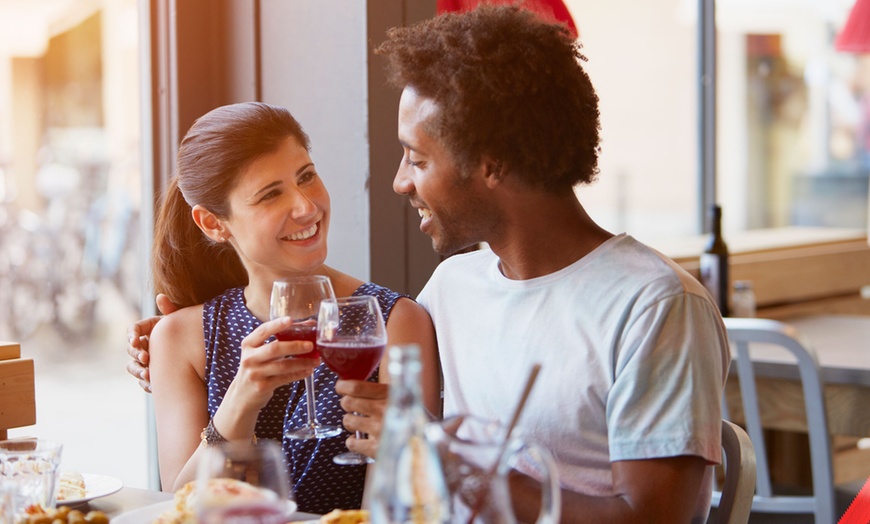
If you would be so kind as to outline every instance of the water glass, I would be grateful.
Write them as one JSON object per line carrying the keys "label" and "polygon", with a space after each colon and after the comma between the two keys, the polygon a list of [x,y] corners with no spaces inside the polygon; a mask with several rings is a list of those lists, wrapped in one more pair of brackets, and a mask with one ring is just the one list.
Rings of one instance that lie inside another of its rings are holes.
{"label": "water glass", "polygon": [[61,443],[39,439],[16,439],[0,441],[0,482],[5,486],[13,486],[15,493],[15,507],[19,513],[34,505],[40,505],[44,510],[56,507],[56,487],[62,448]]}
{"label": "water glass", "polygon": [[222,524],[233,523],[256,524],[283,524],[289,521],[291,514],[297,509],[289,483],[288,473],[280,446],[274,441],[262,439],[255,444],[231,442],[208,448],[201,455],[197,470],[197,488],[194,500],[198,521],[202,524]]}

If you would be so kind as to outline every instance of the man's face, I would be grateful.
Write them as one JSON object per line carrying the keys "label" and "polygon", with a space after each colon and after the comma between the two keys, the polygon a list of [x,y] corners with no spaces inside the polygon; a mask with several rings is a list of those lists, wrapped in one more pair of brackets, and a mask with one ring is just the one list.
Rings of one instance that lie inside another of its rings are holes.
{"label": "man's face", "polygon": [[433,248],[439,254],[448,255],[476,243],[486,241],[487,233],[497,220],[497,215],[488,199],[481,166],[463,172],[443,143],[429,131],[438,117],[439,108],[435,100],[418,95],[412,87],[405,87],[399,104],[398,137],[404,151],[402,159],[393,183],[394,192],[409,196],[411,205],[417,209],[421,217],[420,230],[432,238]]}

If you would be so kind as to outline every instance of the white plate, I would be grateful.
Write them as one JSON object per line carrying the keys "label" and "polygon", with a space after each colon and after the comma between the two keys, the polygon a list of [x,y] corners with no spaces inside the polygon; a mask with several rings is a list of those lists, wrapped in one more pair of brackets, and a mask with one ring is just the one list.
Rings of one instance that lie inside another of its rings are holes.
{"label": "white plate", "polygon": [[174,508],[175,504],[174,500],[167,500],[123,513],[116,516],[111,519],[112,524],[146,524],[152,522],[158,518],[161,514]]}
{"label": "white plate", "polygon": [[73,499],[58,500],[56,504],[69,506],[78,505],[91,500],[112,494],[120,490],[123,486],[122,481],[113,477],[104,475],[81,473],[85,483],[86,492],[85,496],[81,498]]}
{"label": "white plate", "polygon": [[[111,519],[111,524],[146,524],[152,522],[158,518],[161,514],[174,508],[175,504],[174,500],[168,500],[119,514]],[[309,513],[294,513],[288,521],[297,521],[313,518],[317,516]],[[320,520],[305,520],[305,522],[317,523]]]}

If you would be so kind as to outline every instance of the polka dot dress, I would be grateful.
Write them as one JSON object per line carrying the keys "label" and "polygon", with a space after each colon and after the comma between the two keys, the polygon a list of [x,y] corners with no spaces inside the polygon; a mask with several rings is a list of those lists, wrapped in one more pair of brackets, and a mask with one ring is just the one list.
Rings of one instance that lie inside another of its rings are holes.
{"label": "polka dot dress", "polygon": [[[349,435],[345,430],[336,437],[319,440],[296,440],[283,437],[284,428],[296,428],[305,425],[307,419],[304,381],[300,380],[278,388],[268,403],[260,412],[255,431],[258,439],[272,439],[281,442],[295,498],[300,511],[323,514],[335,509],[355,509],[361,506],[366,466],[343,466],[332,463],[332,457],[347,450],[344,443]],[[214,415],[238,369],[242,339],[262,323],[246,308],[242,288],[234,288],[204,304],[203,319],[206,353],[206,375],[208,383],[208,408],[210,415]],[[344,411],[339,404],[339,397],[333,389],[338,376],[322,363],[314,372],[317,417],[322,424],[342,427]],[[394,303],[401,297],[408,297],[368,282],[354,291],[353,296],[368,295],[377,297],[386,322]],[[377,370],[370,380],[377,381]]]}

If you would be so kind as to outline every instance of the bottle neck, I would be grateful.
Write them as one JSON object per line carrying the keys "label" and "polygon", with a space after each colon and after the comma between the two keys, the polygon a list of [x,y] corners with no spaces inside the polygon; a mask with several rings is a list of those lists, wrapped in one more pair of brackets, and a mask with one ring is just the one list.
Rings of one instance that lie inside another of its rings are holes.
{"label": "bottle neck", "polygon": [[715,205],[710,208],[711,234],[716,237],[721,237],[721,217],[722,219],[721,208],[717,205]]}
{"label": "bottle neck", "polygon": [[415,404],[422,404],[422,391],[420,383],[421,364],[419,358],[419,353],[416,346],[401,346],[390,348],[388,370],[391,382],[390,389],[390,403],[408,407]]}

